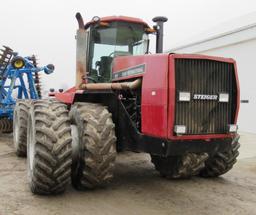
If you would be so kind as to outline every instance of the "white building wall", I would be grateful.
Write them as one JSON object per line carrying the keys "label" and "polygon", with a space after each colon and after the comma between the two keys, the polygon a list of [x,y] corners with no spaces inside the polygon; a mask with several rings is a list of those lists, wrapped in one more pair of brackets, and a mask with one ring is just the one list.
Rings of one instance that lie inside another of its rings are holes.
{"label": "white building wall", "polygon": [[237,64],[240,83],[241,97],[242,100],[249,100],[249,103],[241,103],[240,106],[239,120],[238,122],[239,126],[239,130],[249,132],[256,133],[256,124],[255,126],[256,118],[256,39],[252,39],[254,40],[250,40],[218,48],[205,51],[198,52],[196,53],[216,56],[229,57],[236,59]]}

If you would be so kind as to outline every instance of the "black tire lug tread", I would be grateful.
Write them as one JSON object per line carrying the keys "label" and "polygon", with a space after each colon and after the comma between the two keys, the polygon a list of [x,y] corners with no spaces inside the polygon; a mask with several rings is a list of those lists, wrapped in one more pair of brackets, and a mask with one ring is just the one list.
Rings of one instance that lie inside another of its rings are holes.
{"label": "black tire lug tread", "polygon": [[27,153],[27,121],[29,109],[31,104],[31,100],[17,100],[16,103],[16,105],[14,109],[14,112],[17,112],[17,117],[19,117],[19,120],[14,118],[15,128],[16,129],[18,129],[18,133],[17,144],[15,138],[13,138],[13,139],[15,146],[15,151],[18,157],[26,157]]}
{"label": "black tire lug tread", "polygon": [[151,160],[154,165],[155,165],[155,169],[164,177],[171,179],[184,178],[189,178],[191,177],[199,174],[200,170],[204,168],[204,164],[207,158],[208,158],[208,154],[206,153],[197,154],[193,153],[188,153],[181,156],[159,157],[161,156],[151,155]]}
{"label": "black tire lug tread", "polygon": [[[67,168],[69,169],[63,173],[63,174],[58,177],[57,176],[57,181],[60,182],[65,180],[70,177],[71,173],[71,168]],[[70,164],[71,166],[71,161]]]}
{"label": "black tire lug tread", "polygon": [[52,151],[54,146],[54,145],[51,144],[47,142],[46,143],[44,139],[37,137],[36,136],[36,140],[37,144],[43,146],[41,147],[45,147],[49,150]]}
{"label": "black tire lug tread", "polygon": [[113,121],[112,120],[112,115],[108,112],[107,108],[99,104],[87,103],[75,103],[71,108],[70,114],[71,122],[77,126],[80,131],[83,135],[80,139],[82,146],[83,150],[83,159],[81,160],[80,167],[81,167],[77,175],[72,177],[72,182],[74,186],[78,189],[93,189],[99,187],[106,186],[113,177],[113,171],[115,162],[116,154],[116,144],[115,146],[116,139]]}
{"label": "black tire lug tread", "polygon": [[53,123],[49,120],[45,118],[41,118],[39,116],[36,120],[37,122],[41,122],[45,124],[46,124],[47,127],[50,127],[52,124]]}
{"label": "black tire lug tread", "polygon": [[38,148],[36,148],[36,150],[35,154],[37,155],[42,159],[43,159],[49,163],[49,165],[54,166],[58,165],[57,164],[57,162],[54,156],[49,153],[42,147]]}
{"label": "black tire lug tread", "polygon": [[50,186],[54,184],[54,181],[49,177],[45,174],[43,174],[43,172],[38,170],[37,168],[34,173],[37,178],[40,180],[37,180],[45,183]]}
{"label": "black tire lug tread", "polygon": [[54,143],[56,143],[58,139],[55,133],[51,128],[45,127],[36,127],[36,131],[37,135],[39,133],[45,135]]}
{"label": "black tire lug tread", "polygon": [[[70,182],[72,157],[71,159],[72,148],[71,144],[72,142],[70,124],[66,105],[54,100],[50,99],[48,100],[38,100],[34,101],[29,114],[34,118],[35,122],[33,126],[36,137],[35,143],[34,169],[33,167],[34,173],[31,177],[30,184],[31,191],[36,194],[46,195],[51,194],[56,194],[64,192],[67,186]],[[57,123],[58,127],[54,127]]]}
{"label": "black tire lug tread", "polygon": [[57,155],[61,152],[60,151],[64,150],[62,149],[66,147],[70,144],[71,141],[72,143],[72,138],[70,138],[72,137],[68,138],[62,142],[64,143],[60,145],[54,145],[53,148],[53,154],[54,152],[56,156]]}
{"label": "black tire lug tread", "polygon": [[37,164],[39,168],[44,171],[48,174],[51,174],[53,171],[51,167],[48,166],[50,165],[47,165],[43,162],[39,160],[38,160],[36,164],[36,166]]}
{"label": "black tire lug tread", "polygon": [[68,110],[63,110],[56,112],[56,114],[57,118],[58,117],[66,113],[68,114],[69,113]]}
{"label": "black tire lug tread", "polygon": [[69,118],[67,117],[68,118],[64,118],[58,121],[53,125],[53,129],[56,130],[64,123],[67,122],[69,122]]}
{"label": "black tire lug tread", "polygon": [[[70,178],[67,177],[66,179],[61,182],[59,182],[59,184],[53,188],[51,189],[51,193],[56,194],[61,193],[65,191],[65,186],[70,183]],[[67,173],[70,174],[70,171]]]}
{"label": "black tire lug tread", "polygon": [[39,188],[37,189],[44,190],[48,190],[49,189],[49,185],[42,183],[37,180],[38,181],[33,181],[33,183]]}
{"label": "black tire lug tread", "polygon": [[56,105],[52,107],[52,111],[55,111],[60,108],[64,108],[62,107],[66,108],[66,106],[61,104],[62,105]]}
{"label": "black tire lug tread", "polygon": [[35,114],[41,115],[40,114],[44,115],[42,114],[47,115],[45,116],[49,118],[49,119],[54,121],[54,119],[55,121],[57,117],[51,113],[47,112],[44,110],[44,111],[41,109],[38,110],[37,111],[36,109]]}
{"label": "black tire lug tread", "polygon": [[239,154],[238,148],[239,150],[240,145],[238,141],[234,142],[233,142],[231,146],[227,151],[223,152],[219,152],[217,153],[213,156],[208,159],[205,163],[205,167],[200,173],[201,176],[204,177],[217,177],[224,174],[233,168],[233,166],[236,162]]}
{"label": "black tire lug tread", "polygon": [[69,133],[71,132],[71,128],[69,127],[67,127],[65,128],[60,131],[59,130],[58,137],[61,138],[64,134]]}
{"label": "black tire lug tread", "polygon": [[61,160],[65,160],[66,157],[70,157],[72,153],[72,149],[71,148],[65,151],[65,152],[60,154],[59,156],[58,154],[58,158],[61,162]]}
{"label": "black tire lug tread", "polygon": [[63,173],[66,168],[71,166],[72,161],[70,160],[68,160],[64,162],[59,168],[55,170],[53,174],[54,174],[55,178],[56,177],[60,174]]}

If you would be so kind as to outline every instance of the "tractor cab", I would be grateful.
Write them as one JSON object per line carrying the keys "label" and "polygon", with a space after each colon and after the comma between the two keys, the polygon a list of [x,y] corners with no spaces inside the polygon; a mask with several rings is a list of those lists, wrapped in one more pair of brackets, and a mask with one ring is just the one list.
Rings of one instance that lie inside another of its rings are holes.
{"label": "tractor cab", "polygon": [[89,22],[85,24],[80,13],[76,13],[76,18],[78,22],[79,28],[76,35],[77,47],[76,60],[77,58],[76,89],[81,89],[81,86],[86,83],[106,83],[112,81],[112,62],[115,57],[120,57],[142,55],[148,54],[149,46],[149,34],[156,34],[156,53],[162,53],[163,45],[163,23],[167,21],[167,17],[156,17],[152,20],[157,24],[150,28],[148,24],[141,19],[123,16],[113,16],[100,18],[96,16]]}
{"label": "tractor cab", "polygon": [[101,82],[111,82],[111,66],[114,58],[118,56],[126,56],[143,55],[148,53],[149,42],[148,35],[150,33],[148,25],[141,20],[128,17],[118,16],[116,17],[106,17],[104,18],[94,17],[91,22],[87,23],[85,26],[87,33],[88,40],[87,45],[87,66],[86,64],[87,78],[88,82],[94,83]]}

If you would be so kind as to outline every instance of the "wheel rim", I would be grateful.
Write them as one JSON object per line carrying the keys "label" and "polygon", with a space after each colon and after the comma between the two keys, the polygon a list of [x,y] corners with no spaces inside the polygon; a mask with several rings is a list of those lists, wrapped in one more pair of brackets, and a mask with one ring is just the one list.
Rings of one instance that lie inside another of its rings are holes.
{"label": "wheel rim", "polygon": [[18,142],[19,130],[16,125],[16,123],[18,124],[19,124],[19,120],[17,112],[15,110],[14,115],[14,120],[15,124],[14,122],[13,124],[13,128],[14,136],[15,140],[14,138],[14,145],[17,150],[18,146]]}
{"label": "wheel rim", "polygon": [[77,186],[77,182],[79,181],[80,176],[79,172],[80,172],[81,165],[81,161],[80,160],[82,156],[81,154],[83,150],[82,151],[79,139],[79,131],[77,126],[75,125],[71,125],[72,144],[72,171],[71,175],[72,183],[73,185]]}
{"label": "wheel rim", "polygon": [[78,127],[75,125],[71,125],[71,129],[72,141],[72,163],[75,164],[74,166],[76,170],[77,166],[78,162],[79,163],[80,156],[79,152],[80,154],[79,140],[79,136]]}
{"label": "wheel rim", "polygon": [[28,141],[28,151],[29,157],[28,155],[29,161],[28,160],[29,167],[29,171],[30,169],[29,173],[30,171],[32,176],[33,172],[34,159],[35,153],[35,145],[33,139],[32,122],[31,116],[30,118],[29,116],[28,129],[27,135]]}

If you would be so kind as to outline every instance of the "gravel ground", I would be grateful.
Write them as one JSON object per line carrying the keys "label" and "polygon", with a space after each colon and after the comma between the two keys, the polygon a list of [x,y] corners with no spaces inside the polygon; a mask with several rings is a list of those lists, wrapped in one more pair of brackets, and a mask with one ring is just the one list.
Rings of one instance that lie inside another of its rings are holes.
{"label": "gravel ground", "polygon": [[161,178],[154,169],[147,154],[125,153],[118,156],[114,182],[107,187],[109,188],[86,192],[80,192],[75,190],[70,186],[66,193],[56,196],[36,196],[31,193],[27,185],[26,168],[26,159],[17,158],[14,152],[11,135],[0,136],[0,215],[66,215],[87,214],[92,215],[111,214],[126,215],[145,214],[149,215],[154,214],[220,214],[249,214],[251,215],[256,214],[256,146],[253,142],[256,136],[252,134],[242,134],[241,143],[241,154],[238,162],[230,172],[221,177],[214,179],[206,179],[195,177],[189,180],[173,180],[169,181]]}

